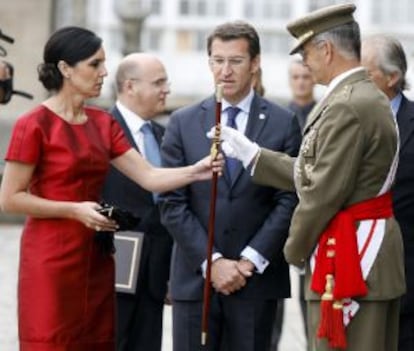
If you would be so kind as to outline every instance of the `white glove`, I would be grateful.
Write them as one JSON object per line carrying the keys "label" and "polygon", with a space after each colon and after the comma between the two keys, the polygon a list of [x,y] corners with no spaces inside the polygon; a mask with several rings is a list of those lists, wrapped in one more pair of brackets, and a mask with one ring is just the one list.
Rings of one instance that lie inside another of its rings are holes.
{"label": "white glove", "polygon": [[[250,164],[259,151],[259,146],[255,143],[249,140],[246,136],[235,129],[227,126],[221,126],[220,138],[223,142],[222,147],[223,152],[229,157],[235,158],[241,161],[244,167],[247,168]],[[213,139],[215,132],[215,126],[207,133],[207,137]]]}

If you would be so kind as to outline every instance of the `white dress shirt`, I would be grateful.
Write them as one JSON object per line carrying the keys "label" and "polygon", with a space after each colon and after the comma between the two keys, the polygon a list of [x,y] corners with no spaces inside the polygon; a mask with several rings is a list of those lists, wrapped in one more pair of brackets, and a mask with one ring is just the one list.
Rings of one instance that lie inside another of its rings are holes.
{"label": "white dress shirt", "polygon": [[[254,93],[253,88],[246,97],[242,100],[235,106],[223,99],[222,103],[222,107],[221,124],[226,126],[228,117],[226,110],[229,107],[238,107],[240,110],[239,114],[236,117],[236,123],[238,131],[244,134],[246,130],[248,120],[250,112],[250,108],[254,97]],[[240,254],[240,257],[246,258],[254,264],[256,269],[256,273],[263,273],[266,268],[269,264],[269,261],[265,258],[258,252],[250,246],[246,246]],[[223,256],[221,253],[216,252],[212,256],[212,262]],[[207,261],[205,260],[202,265],[203,276],[205,276]]]}

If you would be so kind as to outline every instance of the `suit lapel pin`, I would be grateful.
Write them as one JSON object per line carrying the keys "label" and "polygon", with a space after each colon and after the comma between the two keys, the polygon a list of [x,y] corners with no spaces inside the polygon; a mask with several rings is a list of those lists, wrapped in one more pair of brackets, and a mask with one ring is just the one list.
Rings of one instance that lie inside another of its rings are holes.
{"label": "suit lapel pin", "polygon": [[259,119],[262,120],[264,120],[266,118],[265,114],[261,113],[259,115]]}

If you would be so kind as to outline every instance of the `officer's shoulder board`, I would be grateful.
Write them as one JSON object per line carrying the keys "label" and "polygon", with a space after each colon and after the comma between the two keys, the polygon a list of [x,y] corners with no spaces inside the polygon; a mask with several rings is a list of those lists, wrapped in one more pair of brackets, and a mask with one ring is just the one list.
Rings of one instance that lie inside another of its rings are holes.
{"label": "officer's shoulder board", "polygon": [[348,101],[350,99],[352,91],[352,85],[346,84],[338,91],[335,97],[335,101],[336,100]]}

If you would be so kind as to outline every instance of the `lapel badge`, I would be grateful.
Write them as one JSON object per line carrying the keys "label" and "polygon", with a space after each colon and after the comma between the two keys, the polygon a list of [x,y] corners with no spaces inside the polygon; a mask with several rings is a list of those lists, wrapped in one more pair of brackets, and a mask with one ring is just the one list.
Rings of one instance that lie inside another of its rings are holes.
{"label": "lapel badge", "polygon": [[259,119],[262,120],[264,120],[266,118],[265,114],[261,113],[259,115]]}

